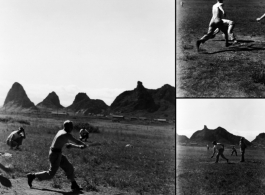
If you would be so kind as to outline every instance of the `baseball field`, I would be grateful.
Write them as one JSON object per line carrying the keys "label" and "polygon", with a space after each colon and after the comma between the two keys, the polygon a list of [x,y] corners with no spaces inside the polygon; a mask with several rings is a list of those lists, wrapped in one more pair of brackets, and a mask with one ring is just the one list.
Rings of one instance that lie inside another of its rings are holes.
{"label": "baseball field", "polygon": [[227,47],[225,47],[225,42],[222,33],[217,34],[215,38],[209,40],[200,46],[199,54],[196,49],[196,41],[202,37],[208,30],[208,26],[212,15],[212,6],[217,2],[214,0],[177,0],[176,4],[177,16],[176,36],[177,46],[177,97],[265,97],[265,19],[259,22],[255,20],[265,13],[265,1],[257,0],[248,1],[244,0],[234,0],[232,1],[224,0],[224,9],[227,14],[225,18],[235,22],[234,32],[237,38],[238,42]]}
{"label": "baseball field", "polygon": [[[71,194],[70,184],[61,168],[57,173],[53,179],[49,181],[41,181],[34,180],[32,189],[28,187],[26,174],[32,172],[44,171],[49,169],[48,153],[51,143],[58,130],[62,129],[63,122],[67,119],[73,120],[74,125],[73,136],[78,138],[80,127],[89,124],[96,130],[95,133],[91,133],[87,145],[91,143],[99,143],[99,146],[89,147],[82,150],[73,148],[69,149],[64,148],[63,152],[74,166],[76,175],[76,179],[80,185],[84,188],[83,194],[175,194],[175,125],[167,123],[154,123],[142,121],[122,121],[114,124],[111,120],[85,117],[71,116],[12,115],[0,114],[0,191],[6,194],[39,194],[43,195],[52,194]],[[16,130],[21,126],[25,129],[26,135],[20,150],[11,150],[6,143],[6,138],[12,131]],[[6,153],[11,154],[12,158],[6,159],[1,155]]]}
{"label": "baseball field", "polygon": [[237,149],[238,156],[231,156],[232,149],[228,146],[225,146],[224,156],[229,159],[229,163],[220,157],[219,159],[219,163],[214,163],[216,158],[210,158],[213,152],[212,148],[208,151],[206,147],[196,146],[177,146],[177,194],[205,194],[209,195],[229,194],[233,195],[254,194],[264,194],[265,190],[265,153],[264,149],[257,149],[249,148],[246,150],[245,157],[246,162],[240,162],[240,156],[239,147],[235,148]]}

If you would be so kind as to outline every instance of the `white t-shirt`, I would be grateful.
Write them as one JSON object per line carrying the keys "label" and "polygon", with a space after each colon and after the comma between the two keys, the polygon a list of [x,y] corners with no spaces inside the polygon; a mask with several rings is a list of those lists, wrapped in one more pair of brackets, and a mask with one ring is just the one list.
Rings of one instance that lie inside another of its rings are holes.
{"label": "white t-shirt", "polygon": [[223,145],[220,143],[216,143],[218,144],[214,145],[214,149],[217,153],[220,149],[224,149]]}
{"label": "white t-shirt", "polygon": [[12,141],[14,141],[19,138],[25,135],[22,133],[18,134],[18,132],[17,134],[18,130],[15,131],[14,131],[8,136],[7,140]]}

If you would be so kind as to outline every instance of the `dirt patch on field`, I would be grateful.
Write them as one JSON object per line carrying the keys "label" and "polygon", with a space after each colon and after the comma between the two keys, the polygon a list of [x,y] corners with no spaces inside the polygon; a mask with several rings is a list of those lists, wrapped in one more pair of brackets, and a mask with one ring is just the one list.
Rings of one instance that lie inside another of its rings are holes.
{"label": "dirt patch on field", "polygon": [[[34,181],[33,188],[29,188],[28,184],[27,183],[27,178],[7,179],[8,178],[2,179],[0,177],[0,183],[1,181],[2,185],[0,185],[0,189],[2,194],[11,195],[58,195],[62,194],[67,195],[73,194],[96,195],[105,195],[110,194],[108,195],[129,194],[135,194],[133,193],[123,192],[119,190],[114,188],[98,187],[99,191],[100,192],[91,191],[93,192],[84,192],[86,191],[80,192],[72,192],[69,184],[69,187],[65,187],[65,189],[60,189],[52,188],[49,181],[41,181],[43,182]],[[2,182],[4,180],[8,180],[13,185],[9,187],[7,187],[4,183],[4,186]]]}

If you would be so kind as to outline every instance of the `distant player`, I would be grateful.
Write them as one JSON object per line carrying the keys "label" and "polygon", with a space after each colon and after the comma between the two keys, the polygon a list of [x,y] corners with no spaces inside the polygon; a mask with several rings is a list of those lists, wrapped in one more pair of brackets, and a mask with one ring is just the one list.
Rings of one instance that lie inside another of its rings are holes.
{"label": "distant player", "polygon": [[[73,129],[73,123],[68,120],[64,122],[64,129],[58,131],[53,140],[50,149],[49,153],[49,157],[50,167],[48,171],[44,171],[35,173],[31,173],[27,174],[28,181],[28,185],[32,188],[32,183],[35,178],[39,179],[40,181],[44,180],[48,180],[54,177],[54,176],[59,168],[60,167],[63,169],[67,177],[71,182],[72,183],[71,188],[73,190],[82,190],[82,188],[78,186],[77,182],[75,180],[74,169],[73,165],[69,162],[66,156],[62,154],[62,148],[63,148],[65,144],[67,148],[76,148],[83,149],[87,147],[86,144],[74,138],[71,133]],[[74,143],[68,143],[70,142],[68,141],[72,142]]]}
{"label": "distant player", "polygon": [[233,145],[232,150],[231,156],[233,156],[234,152],[237,157],[237,152],[234,146]]}
{"label": "distant player", "polygon": [[[233,30],[235,26],[235,22],[231,20],[226,19],[222,19],[223,22],[227,30],[228,36],[229,36],[231,41],[233,41],[233,43],[237,43],[236,37],[234,33],[233,34]],[[212,38],[214,38],[216,34],[217,34],[221,31],[220,30],[218,27],[214,32]],[[223,36],[225,36],[224,33]]]}
{"label": "distant player", "polygon": [[264,13],[263,15],[255,20],[259,21],[262,20],[265,16],[265,14]]}
{"label": "distant player", "polygon": [[241,155],[241,161],[239,162],[245,162],[244,156],[245,154],[245,150],[247,147],[246,142],[245,144],[245,140],[242,136],[239,143],[240,147]]}
{"label": "distant player", "polygon": [[228,159],[224,157],[226,156],[223,155],[224,149],[224,145],[220,143],[218,143],[215,141],[212,142],[214,146],[213,150],[214,149],[213,155],[211,157],[212,159],[217,151],[217,154],[215,163],[218,163],[219,159],[219,155],[220,156],[227,161],[228,164]]}
{"label": "distant player", "polygon": [[82,142],[84,139],[85,143],[89,137],[89,132],[86,128],[85,130],[85,126],[84,128],[80,130],[79,135],[80,133],[80,138],[79,138]]}
{"label": "distant player", "polygon": [[12,132],[8,137],[6,141],[7,145],[11,147],[9,148],[12,149],[14,148],[12,147],[16,147],[14,149],[21,149],[18,147],[23,144],[22,143],[23,139],[27,138],[26,137],[25,130],[21,127],[19,127],[19,129],[15,131]]}
{"label": "distant player", "polygon": [[207,143],[207,150],[209,150],[209,145]]}
{"label": "distant player", "polygon": [[212,10],[212,17],[209,24],[208,33],[201,38],[201,39],[196,42],[196,47],[198,52],[199,52],[199,48],[201,43],[205,43],[205,42],[213,37],[214,32],[217,28],[221,30],[224,33],[225,37],[225,46],[228,47],[229,45],[228,40],[228,36],[227,29],[222,19],[225,15],[226,14],[223,8],[223,0],[217,0],[217,3],[213,5]]}

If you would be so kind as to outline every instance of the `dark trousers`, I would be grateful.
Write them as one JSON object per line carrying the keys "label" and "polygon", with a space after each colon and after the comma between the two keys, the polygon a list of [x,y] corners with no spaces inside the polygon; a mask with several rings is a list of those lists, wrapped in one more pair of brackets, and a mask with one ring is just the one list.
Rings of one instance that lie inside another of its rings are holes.
{"label": "dark trousers", "polygon": [[244,157],[245,153],[245,149],[241,149],[241,162],[244,162],[245,161]]}
{"label": "dark trousers", "polygon": [[224,33],[225,37],[226,45],[228,42],[228,38],[227,27],[226,27],[221,19],[217,19],[219,20],[216,20],[210,23],[209,26],[207,34],[205,35],[200,39],[202,42],[203,43],[208,40],[211,39],[214,33],[214,32],[217,28],[221,30]]}
{"label": "dark trousers", "polygon": [[216,162],[220,161],[219,160],[219,156],[220,156],[224,159],[227,160],[223,154],[224,150],[225,149],[219,149],[218,153],[216,157]]}
{"label": "dark trousers", "polygon": [[86,140],[90,137],[89,136],[88,134],[84,135],[80,135],[80,140],[83,141],[83,140],[86,141],[88,141]]}
{"label": "dark trousers", "polygon": [[233,150],[231,154],[232,157],[235,152],[236,157],[237,155],[237,151],[235,150]]}

